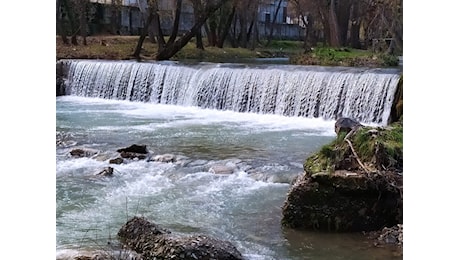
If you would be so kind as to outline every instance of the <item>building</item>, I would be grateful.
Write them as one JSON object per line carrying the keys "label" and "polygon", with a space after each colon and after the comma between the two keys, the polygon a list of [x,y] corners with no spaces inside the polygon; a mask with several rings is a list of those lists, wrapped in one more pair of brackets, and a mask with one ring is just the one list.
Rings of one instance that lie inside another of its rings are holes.
{"label": "building", "polygon": [[[147,18],[148,17],[144,17],[139,7],[139,0],[90,0],[91,4],[91,18],[89,21],[88,29],[89,35],[99,34],[139,35]],[[272,22],[275,16],[276,10],[280,1],[280,8],[273,25],[273,39],[299,39],[304,35],[303,28],[296,24],[290,23],[291,19],[288,17],[287,12],[288,1],[287,0],[273,0],[269,2],[260,3],[258,9],[257,24],[258,28],[259,38],[266,38],[270,33]],[[159,8],[161,15],[161,24],[164,35],[170,34],[173,24],[173,12],[175,8],[175,1],[169,0],[159,0]],[[189,30],[193,25],[194,18],[193,7],[190,1],[184,0],[181,10],[181,17],[179,27],[179,33]]]}
{"label": "building", "polygon": [[[264,2],[259,4],[258,13],[258,21],[259,37],[267,37],[270,33],[271,28],[271,24],[275,18],[275,20],[273,26],[273,38],[278,39],[290,39],[297,40],[301,38],[304,33],[304,29],[297,24],[291,23],[292,19],[288,15],[288,0],[273,0],[269,2]],[[277,6],[280,5],[276,19],[275,17]]]}

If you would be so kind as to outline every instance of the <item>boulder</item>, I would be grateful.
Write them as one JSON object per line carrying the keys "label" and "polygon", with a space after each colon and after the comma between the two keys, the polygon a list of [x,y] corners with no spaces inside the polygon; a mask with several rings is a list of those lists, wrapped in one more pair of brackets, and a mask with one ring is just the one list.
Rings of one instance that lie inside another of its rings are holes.
{"label": "boulder", "polygon": [[147,156],[146,154],[131,152],[122,151],[121,153],[120,151],[120,155],[122,158],[131,159],[137,159],[135,158],[142,160],[146,158],[147,158]]}
{"label": "boulder", "polygon": [[345,117],[344,117],[337,119],[335,125],[335,131],[338,136],[339,132],[343,132],[347,133],[358,128],[362,126],[359,122],[353,119]]}
{"label": "boulder", "polygon": [[122,164],[124,162],[123,158],[119,157],[112,159],[109,160],[110,165],[111,164]]}
{"label": "boulder", "polygon": [[335,140],[307,158],[303,166],[304,174],[292,185],[282,209],[282,224],[291,228],[343,232],[377,231],[384,227],[392,226],[402,223],[403,200],[402,155],[402,124],[398,122],[384,128],[358,127],[345,141],[341,134]]}
{"label": "boulder", "polygon": [[77,148],[70,151],[70,155],[74,157],[91,157],[99,153],[99,151],[94,149],[84,148]]}
{"label": "boulder", "polygon": [[217,259],[236,260],[243,259],[241,254],[230,242],[220,240],[204,235],[182,236],[173,235],[170,231],[164,229],[142,217],[135,217],[130,220],[119,230],[118,235],[121,242],[129,248],[137,252],[145,259],[202,259],[206,260]]}
{"label": "boulder", "polygon": [[117,150],[117,152],[122,153],[122,152],[131,153],[147,154],[148,152],[146,145],[140,145],[134,144],[130,146],[125,148],[121,148]]}
{"label": "boulder", "polygon": [[302,178],[293,185],[282,208],[283,213],[282,224],[291,228],[339,232],[354,232],[378,230],[385,226],[392,226],[402,222],[402,201],[399,187],[393,187],[386,185],[401,177],[398,175],[392,176],[392,181],[386,180],[389,176],[374,175],[370,177],[360,174],[345,171],[331,173],[315,174],[309,178]]}
{"label": "boulder", "polygon": [[113,175],[113,173],[114,169],[111,167],[107,167],[105,168],[101,171],[96,174],[97,175],[105,176],[109,176],[109,177]]}

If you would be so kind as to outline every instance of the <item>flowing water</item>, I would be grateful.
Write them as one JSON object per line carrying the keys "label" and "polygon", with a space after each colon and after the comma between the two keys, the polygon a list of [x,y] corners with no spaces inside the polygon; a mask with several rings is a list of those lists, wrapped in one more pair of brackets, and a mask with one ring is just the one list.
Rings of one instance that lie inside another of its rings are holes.
{"label": "flowing water", "polygon": [[[56,97],[56,253],[59,258],[90,250],[105,248],[108,242],[115,243],[117,230],[132,216],[141,215],[173,232],[186,235],[201,233],[232,242],[247,259],[403,259],[390,248],[377,248],[361,234],[336,234],[289,230],[280,225],[282,207],[292,180],[302,172],[302,164],[307,156],[335,138],[333,119],[292,116],[274,112],[283,104],[275,102],[275,110],[265,113],[249,110],[242,112],[213,107],[198,107],[192,94],[188,94],[188,101],[181,94],[182,89],[169,92],[171,82],[163,81],[162,94],[154,93],[153,88],[139,88],[140,82],[116,85],[112,82],[136,82],[132,75],[123,80],[123,73],[113,74],[104,69],[106,74],[91,78],[93,71],[67,77],[67,96]],[[118,165],[108,163],[108,159],[118,157],[116,150],[133,144],[145,144],[152,155],[175,154],[177,161],[168,163],[155,161],[135,160]],[[98,152],[93,157],[73,158],[68,153],[75,148],[91,149]],[[109,165],[115,169],[112,177],[95,175]],[[231,170],[232,174],[216,174],[210,171],[218,166]],[[148,100],[133,98],[142,89],[149,91]],[[84,66],[104,67],[110,64],[101,62]],[[119,93],[132,93],[121,98],[112,88],[118,88]],[[153,74],[149,74],[148,86],[153,86]],[[175,77],[186,86],[188,81],[181,77]],[[377,124],[387,119],[378,119],[370,124]],[[127,71],[125,67],[118,64],[118,70]],[[160,102],[153,102],[153,97],[159,97]],[[111,82],[114,76],[122,77]],[[126,87],[131,91],[121,90]]]}

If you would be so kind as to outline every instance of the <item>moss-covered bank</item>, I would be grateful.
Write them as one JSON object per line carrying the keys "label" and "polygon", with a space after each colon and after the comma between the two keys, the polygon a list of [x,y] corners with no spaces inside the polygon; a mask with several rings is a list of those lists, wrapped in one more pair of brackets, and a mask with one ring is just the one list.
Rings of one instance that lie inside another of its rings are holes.
{"label": "moss-covered bank", "polygon": [[362,127],[345,139],[346,133],[340,133],[336,139],[308,158],[304,165],[304,175],[298,179],[289,192],[283,208],[282,225],[293,228],[343,232],[352,231],[371,231],[393,226],[402,223],[402,212],[403,132],[402,115],[399,121],[383,128]]}

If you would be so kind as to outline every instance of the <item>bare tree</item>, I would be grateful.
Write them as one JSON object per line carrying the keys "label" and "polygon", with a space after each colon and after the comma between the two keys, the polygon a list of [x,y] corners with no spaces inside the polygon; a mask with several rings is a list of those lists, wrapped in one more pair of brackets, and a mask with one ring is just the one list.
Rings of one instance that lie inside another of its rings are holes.
{"label": "bare tree", "polygon": [[63,43],[65,44],[69,44],[69,41],[67,37],[67,34],[64,22],[62,9],[62,0],[56,0],[56,23],[57,35],[58,33],[61,37]]}
{"label": "bare tree", "polygon": [[[86,38],[88,34],[88,21],[91,17],[90,16],[90,5],[89,0],[57,0],[56,5],[57,3],[57,25],[58,33],[60,33],[64,43],[68,42],[67,39],[67,32],[71,31],[70,32],[71,42],[74,45],[78,45],[77,36],[79,35],[83,37],[83,44],[87,45]],[[66,22],[68,22],[68,27]]]}
{"label": "bare tree", "polygon": [[162,50],[157,53],[155,58],[158,60],[166,60],[170,58],[174,55],[190,41],[196,34],[198,32],[209,17],[212,14],[224,4],[227,0],[221,0],[217,1],[209,0],[203,8],[203,12],[198,15],[195,19],[194,24],[191,29],[171,44],[169,44],[166,48]]}
{"label": "bare tree", "polygon": [[272,39],[273,35],[274,28],[277,18],[281,5],[281,4],[283,0],[279,0],[275,12],[273,19],[271,22],[270,27],[270,32],[268,36],[266,45],[267,47],[270,43]]}
{"label": "bare tree", "polygon": [[182,0],[176,0],[174,20],[172,31],[168,42],[165,42],[164,36],[161,29],[161,22],[157,2],[153,0],[139,0],[139,8],[144,12],[148,12],[148,17],[134,53],[133,56],[139,59],[142,45],[148,31],[148,27],[152,22],[155,29],[155,31],[158,44],[158,50],[155,56],[155,60],[165,60],[169,59],[173,56],[189,42],[198,32],[210,16],[226,2],[230,0],[209,0],[204,3],[202,12],[199,12],[195,18],[194,25],[180,37],[178,37],[179,23],[181,12]]}
{"label": "bare tree", "polygon": [[223,49],[224,42],[228,35],[233,21],[235,16],[238,0],[234,0],[232,1],[228,1],[221,6],[218,10],[209,17],[207,24],[205,24],[205,30],[207,31],[208,41],[210,46],[216,46]]}

